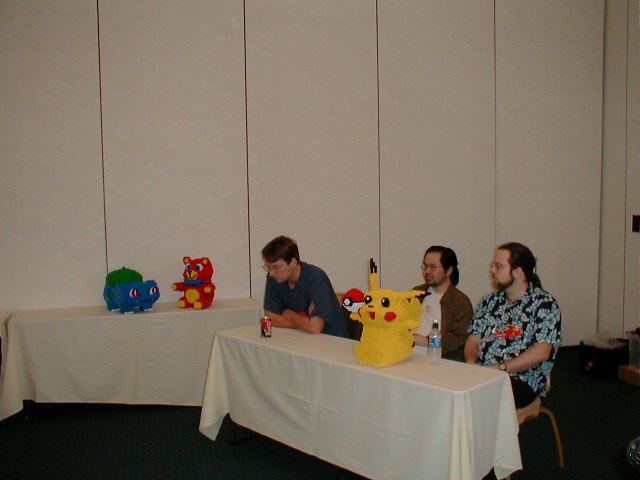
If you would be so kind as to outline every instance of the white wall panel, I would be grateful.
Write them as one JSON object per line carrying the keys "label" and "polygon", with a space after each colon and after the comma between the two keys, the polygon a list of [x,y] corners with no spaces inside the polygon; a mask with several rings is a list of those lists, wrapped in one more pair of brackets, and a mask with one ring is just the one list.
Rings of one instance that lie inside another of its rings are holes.
{"label": "white wall panel", "polygon": [[633,215],[640,215],[640,5],[638,1],[629,1],[628,27],[629,35],[628,41],[627,114],[626,132],[627,136],[627,150],[626,217],[625,230],[626,234],[625,243],[625,291],[624,314],[624,330],[628,331],[640,326],[640,233],[631,232],[631,220]]}
{"label": "white wall panel", "polygon": [[378,255],[378,186],[375,3],[371,1],[348,2],[333,0],[318,2],[302,2],[294,0],[276,0],[268,2],[246,2],[248,135],[252,272],[252,296],[262,299],[265,279],[260,252],[264,245],[277,235],[284,234],[295,238],[299,243],[302,259],[325,269],[337,291],[352,287],[367,288],[367,258]]}
{"label": "white wall panel", "polygon": [[0,2],[0,130],[2,134],[0,145],[0,221],[2,232],[0,239],[0,292],[0,310],[96,304],[100,301],[105,272],[105,254],[100,147],[99,87],[96,6],[92,2],[47,0],[37,1],[8,0]]}
{"label": "white wall panel", "polygon": [[597,326],[599,331],[605,331],[618,338],[624,334],[624,289],[619,287],[625,283],[625,235],[627,220],[625,207],[626,195],[627,115],[627,51],[628,29],[618,27],[627,23],[628,6],[626,1],[606,2],[604,46],[604,60],[603,144],[602,167],[602,197],[600,227],[600,265],[598,283],[598,317]]}
{"label": "white wall panel", "polygon": [[539,260],[539,272],[544,287],[558,299],[563,313],[563,331],[565,343],[575,343],[595,332],[596,324],[599,241],[603,36],[604,2],[573,0],[535,0],[515,2],[500,0],[496,3],[497,217],[497,241],[519,241],[529,246]]}
{"label": "white wall panel", "polygon": [[168,0],[118,1],[100,2],[100,27],[107,232],[109,269],[117,269],[124,265],[139,270],[145,277],[158,280],[163,301],[178,300],[179,294],[170,290],[170,283],[181,280],[183,256],[210,256],[216,270],[214,280],[217,298],[249,296],[248,240],[243,39],[243,6],[240,0],[202,1],[183,3]]}
{"label": "white wall panel", "polygon": [[405,0],[379,3],[381,207],[381,280],[386,288],[407,289],[423,281],[419,266],[424,252],[429,245],[440,244],[453,248],[458,255],[461,275],[460,287],[474,303],[491,288],[487,280],[488,265],[494,244],[494,100],[493,1],[435,1]]}

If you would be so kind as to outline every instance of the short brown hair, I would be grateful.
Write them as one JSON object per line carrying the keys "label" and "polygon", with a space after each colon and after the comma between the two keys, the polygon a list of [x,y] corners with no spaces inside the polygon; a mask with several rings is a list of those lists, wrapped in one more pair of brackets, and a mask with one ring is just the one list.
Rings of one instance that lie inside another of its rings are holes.
{"label": "short brown hair", "polygon": [[269,242],[262,250],[262,256],[265,262],[269,263],[273,263],[282,258],[288,265],[294,257],[299,263],[300,259],[298,247],[296,241],[286,236],[278,236]]}

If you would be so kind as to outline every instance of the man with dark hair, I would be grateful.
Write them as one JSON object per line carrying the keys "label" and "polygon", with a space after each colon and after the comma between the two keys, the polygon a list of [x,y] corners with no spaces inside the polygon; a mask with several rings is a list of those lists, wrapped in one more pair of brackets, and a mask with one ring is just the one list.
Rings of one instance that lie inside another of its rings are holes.
{"label": "man with dark hair", "polygon": [[297,244],[293,239],[280,235],[267,244],[262,251],[262,256],[265,263],[263,268],[268,272],[264,301],[265,314],[271,317],[273,326],[289,328],[298,328],[311,333],[324,333],[344,337],[348,336],[340,304],[329,279],[324,271],[316,266],[301,262]]}
{"label": "man with dark hair", "polygon": [[510,375],[516,407],[521,408],[531,403],[538,396],[545,396],[548,379],[555,357],[555,348],[561,345],[561,316],[559,307],[555,299],[541,287],[540,280],[535,272],[536,260],[530,249],[521,244],[512,242],[499,246],[490,265],[492,284],[496,290],[481,301],[472,321],[464,350],[465,360],[469,363],[477,364],[506,371]]}
{"label": "man with dark hair", "polygon": [[463,350],[468,328],[473,314],[472,304],[467,296],[455,287],[459,281],[458,261],[455,253],[451,248],[440,246],[431,246],[426,250],[421,267],[425,283],[413,289],[425,291],[426,295],[422,303],[424,312],[420,318],[422,325],[414,335],[417,346],[428,346],[427,336],[432,327],[433,321],[438,321],[443,339],[443,358],[464,361]]}

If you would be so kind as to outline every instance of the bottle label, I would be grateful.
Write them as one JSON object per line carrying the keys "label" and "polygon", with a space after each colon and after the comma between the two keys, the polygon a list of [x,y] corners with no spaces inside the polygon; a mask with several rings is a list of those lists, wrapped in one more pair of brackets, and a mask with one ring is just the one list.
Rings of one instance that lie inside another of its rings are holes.
{"label": "bottle label", "polygon": [[429,343],[429,347],[434,348],[441,348],[442,346],[442,339],[440,338],[430,338]]}

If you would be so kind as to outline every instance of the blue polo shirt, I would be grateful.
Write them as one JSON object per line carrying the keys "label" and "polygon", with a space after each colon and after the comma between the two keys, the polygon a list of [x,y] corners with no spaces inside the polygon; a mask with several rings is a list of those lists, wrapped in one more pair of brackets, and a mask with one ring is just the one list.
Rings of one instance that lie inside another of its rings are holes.
{"label": "blue polo shirt", "polygon": [[301,270],[299,279],[294,287],[290,288],[288,282],[278,283],[267,274],[264,302],[264,309],[280,315],[285,309],[308,313],[310,305],[314,303],[314,309],[312,315],[322,318],[325,322],[322,333],[348,338],[348,334],[342,311],[335,292],[327,275],[322,269],[304,262],[300,262]]}

